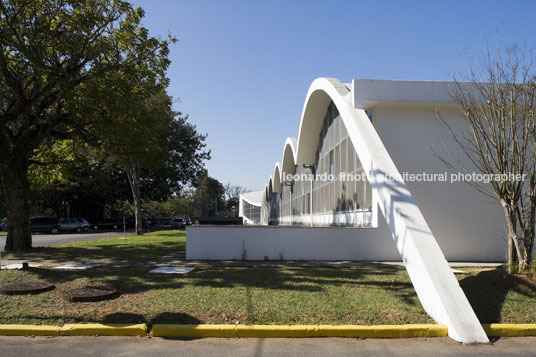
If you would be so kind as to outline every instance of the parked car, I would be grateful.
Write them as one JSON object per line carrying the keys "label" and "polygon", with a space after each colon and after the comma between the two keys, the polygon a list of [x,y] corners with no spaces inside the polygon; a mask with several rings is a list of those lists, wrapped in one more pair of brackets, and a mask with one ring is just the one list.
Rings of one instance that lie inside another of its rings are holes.
{"label": "parked car", "polygon": [[30,223],[31,232],[48,232],[54,234],[61,232],[61,227],[59,218],[49,217],[32,217]]}
{"label": "parked car", "polygon": [[[134,216],[130,216],[125,218],[125,224],[127,228],[134,228],[136,223],[135,217]],[[121,223],[121,227],[123,224],[123,223]],[[122,220],[120,221],[122,222]]]}
{"label": "parked car", "polygon": [[185,228],[185,226],[186,224],[184,219],[182,218],[174,218],[171,223],[171,228]]}
{"label": "parked car", "polygon": [[61,230],[64,231],[75,231],[79,233],[83,231],[83,227],[81,223],[78,219],[74,218],[64,218],[60,220]]}
{"label": "parked car", "polygon": [[0,230],[3,231],[7,231],[7,218],[4,218],[0,219]]}
{"label": "parked car", "polygon": [[190,218],[186,218],[185,223],[186,221],[186,225],[192,225],[192,220]]}
{"label": "parked car", "polygon": [[155,225],[153,220],[148,218],[144,218],[143,220],[142,218],[142,226],[145,227],[154,227],[154,225]]}
{"label": "parked car", "polygon": [[96,230],[101,229],[117,229],[123,227],[123,220],[121,219],[100,219],[95,221],[91,224],[92,228]]}
{"label": "parked car", "polygon": [[82,218],[77,218],[77,219],[81,224],[84,232],[85,232],[89,231],[90,227],[90,225],[88,221],[86,219]]}
{"label": "parked car", "polygon": [[162,218],[164,219],[160,219],[160,225],[165,226],[170,226],[171,224],[171,219],[167,218]]}

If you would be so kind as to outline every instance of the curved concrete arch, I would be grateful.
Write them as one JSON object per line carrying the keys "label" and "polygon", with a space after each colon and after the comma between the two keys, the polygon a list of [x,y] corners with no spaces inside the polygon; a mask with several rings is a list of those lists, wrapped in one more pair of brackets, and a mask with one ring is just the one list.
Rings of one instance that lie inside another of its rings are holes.
{"label": "curved concrete arch", "polygon": [[281,163],[277,162],[274,167],[274,172],[272,178],[272,182],[273,186],[272,187],[272,191],[277,193],[281,193],[282,188],[282,184],[281,179],[282,178],[280,164]]}
{"label": "curved concrete arch", "polygon": [[301,119],[296,151],[296,164],[314,164],[319,135],[328,105],[332,102],[336,106],[373,189],[373,193],[389,227],[396,245],[420,300],[427,313],[436,321],[448,325],[449,337],[465,343],[488,342],[487,336],[455,277],[423,216],[390,156],[364,110],[354,108],[351,102],[349,88],[336,79],[326,78],[318,78],[311,84],[306,97]]}
{"label": "curved concrete arch", "polygon": [[283,183],[287,182],[286,177],[287,174],[294,175],[296,168],[297,146],[297,138],[287,138],[285,142],[281,164],[281,182]]}
{"label": "curved concrete arch", "polygon": [[273,176],[270,176],[268,185],[267,186],[267,196],[270,197],[272,196],[273,190]]}

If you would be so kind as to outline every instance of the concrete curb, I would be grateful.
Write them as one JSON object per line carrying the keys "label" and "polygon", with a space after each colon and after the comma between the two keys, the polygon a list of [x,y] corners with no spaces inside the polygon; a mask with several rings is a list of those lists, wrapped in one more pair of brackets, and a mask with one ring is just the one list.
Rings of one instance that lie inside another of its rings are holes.
{"label": "concrete curb", "polygon": [[[0,336],[140,336],[196,338],[212,337],[229,338],[289,338],[312,337],[343,337],[366,338],[404,338],[427,337],[446,337],[448,331],[446,325],[436,324],[380,325],[363,326],[357,325],[248,325],[214,324],[183,325],[177,324],[155,324],[152,328],[152,333],[148,333],[148,327],[146,323],[140,324],[67,324],[62,327],[56,326],[30,325],[0,325]],[[513,337],[536,336],[536,324],[483,324],[483,328],[489,337]]]}
{"label": "concrete curb", "polygon": [[491,337],[517,337],[532,336],[536,336],[536,324],[483,324],[483,327],[487,335]]}
{"label": "concrete curb", "polygon": [[49,326],[27,325],[0,325],[0,335],[3,336],[59,336],[61,327],[55,326]]}
{"label": "concrete curb", "polygon": [[0,335],[5,336],[96,336],[147,336],[147,324],[67,324],[62,327],[56,326],[24,325],[0,325]]}
{"label": "concrete curb", "polygon": [[206,324],[192,325],[154,324],[152,330],[152,337],[181,337],[185,338],[192,337],[223,337],[228,338],[237,337],[268,338],[279,337],[277,338],[300,337],[349,337],[372,338],[398,338],[421,337],[442,337],[447,336],[447,326],[438,324],[408,325],[382,325],[368,326],[346,325],[212,325]]}

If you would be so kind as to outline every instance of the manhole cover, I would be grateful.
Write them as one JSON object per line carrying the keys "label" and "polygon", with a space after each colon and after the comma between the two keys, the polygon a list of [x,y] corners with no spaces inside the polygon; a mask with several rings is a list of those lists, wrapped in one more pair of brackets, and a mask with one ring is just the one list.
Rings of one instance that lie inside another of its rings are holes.
{"label": "manhole cover", "polygon": [[89,286],[87,287],[71,289],[63,293],[64,298],[69,301],[74,302],[89,302],[105,300],[115,298],[120,294],[116,290],[105,287],[101,287]]}
{"label": "manhole cover", "polygon": [[14,295],[37,294],[54,289],[55,286],[43,281],[28,281],[26,282],[21,282],[11,283],[0,286],[0,294],[5,295]]}

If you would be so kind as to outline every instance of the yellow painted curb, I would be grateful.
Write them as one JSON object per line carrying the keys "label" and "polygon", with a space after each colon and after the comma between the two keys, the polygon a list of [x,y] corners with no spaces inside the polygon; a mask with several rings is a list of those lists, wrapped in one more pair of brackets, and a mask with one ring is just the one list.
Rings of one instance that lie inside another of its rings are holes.
{"label": "yellow painted curb", "polygon": [[329,325],[320,325],[319,330],[320,336],[327,337],[348,337],[371,338],[401,338],[424,337],[444,337],[448,335],[448,329],[446,325],[440,324],[408,324],[404,325],[373,325],[369,326],[351,325],[343,325],[339,326]]}
{"label": "yellow painted curb", "polygon": [[0,325],[0,335],[5,336],[59,336],[61,328],[57,326],[51,326],[29,325]]}
{"label": "yellow painted curb", "polygon": [[483,327],[487,335],[491,337],[513,337],[532,336],[536,336],[536,324],[483,324]]}
{"label": "yellow painted curb", "polygon": [[152,336],[157,337],[182,337],[186,338],[195,337],[223,337],[228,338],[235,337],[235,331],[236,325],[222,324],[203,324],[195,325],[163,324],[155,324],[152,328]]}
{"label": "yellow painted curb", "polygon": [[65,324],[60,330],[60,336],[92,336],[96,335],[101,336],[147,336],[147,325],[143,323],[141,324]]}
{"label": "yellow painted curb", "polygon": [[270,338],[277,337],[281,338],[298,337],[331,337],[390,338],[431,337],[442,337],[447,336],[447,326],[438,324],[406,325],[379,325],[373,326],[337,325],[212,325],[208,324],[190,325],[154,324],[151,334],[155,337],[182,337],[186,338],[191,337],[223,337],[227,338],[236,337],[243,337]]}
{"label": "yellow painted curb", "polygon": [[[436,324],[380,325],[363,326],[357,325],[258,325],[204,324],[192,325],[154,324],[151,334],[156,337],[181,337],[186,338],[221,337],[225,338],[244,337],[268,338],[273,337],[287,338],[292,337],[341,337],[374,338],[446,337],[448,332],[446,325]],[[0,336],[147,336],[147,324],[67,324],[62,327],[54,326],[28,325],[0,325]],[[483,324],[484,329],[489,337],[511,337],[536,336],[536,324]]]}

